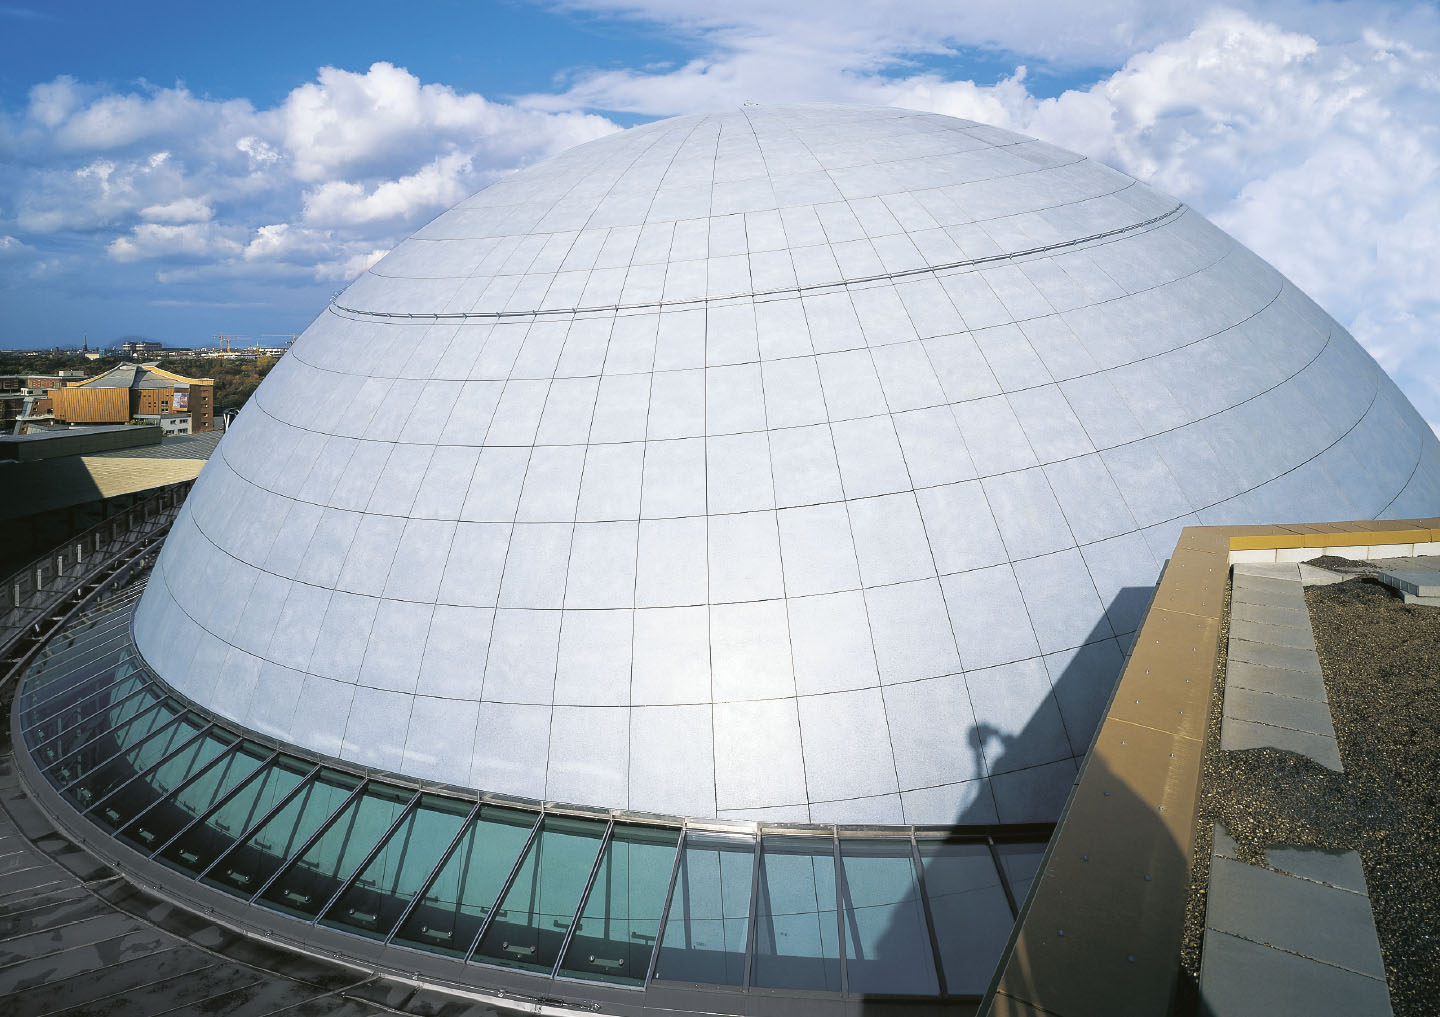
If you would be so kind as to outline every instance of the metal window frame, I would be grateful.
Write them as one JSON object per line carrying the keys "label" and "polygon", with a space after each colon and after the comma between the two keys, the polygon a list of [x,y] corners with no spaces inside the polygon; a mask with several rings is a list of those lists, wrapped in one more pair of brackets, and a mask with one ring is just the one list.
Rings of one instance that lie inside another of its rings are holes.
{"label": "metal window frame", "polygon": [[[32,752],[40,751],[54,743],[58,739],[71,732],[81,725],[107,709],[119,708],[142,693],[155,690],[154,684],[142,676],[141,686],[112,703],[108,704],[89,716],[65,726],[46,739],[28,746]],[[113,685],[82,701],[87,703],[112,688]],[[157,702],[167,697],[160,691],[157,695]],[[33,732],[44,721],[39,721],[29,730]]]}
{"label": "metal window frame", "polygon": [[[177,710],[175,717],[160,726],[163,728],[188,711],[178,702],[162,695],[160,699],[117,724],[104,729],[67,751],[42,771],[48,779],[52,771],[62,763],[88,748],[100,739],[113,734],[121,729],[153,711],[158,710],[167,704],[173,704]],[[97,767],[120,753],[114,753],[95,763]],[[70,781],[62,785],[55,785],[62,790],[74,782]]]}
{"label": "metal window frame", "polygon": [[309,836],[289,855],[283,858],[280,863],[267,879],[266,878],[248,899],[248,903],[266,906],[261,901],[262,896],[275,882],[284,873],[318,841],[345,810],[362,795],[371,782],[369,778],[362,778],[336,808],[330,812]]}
{"label": "metal window frame", "polygon": [[[224,806],[254,779],[279,759],[281,755],[278,750],[270,750],[269,755],[262,760],[256,769],[219,797],[209,806],[186,823],[169,838],[146,857],[153,859],[178,839],[188,833],[198,823],[207,819]],[[199,878],[199,873],[195,873],[194,878]],[[247,744],[242,738],[241,745]]]}
{"label": "metal window frame", "polygon": [[206,775],[213,769],[239,754],[246,740],[234,732],[221,728],[211,723],[211,730],[221,730],[236,739],[214,758],[183,780],[169,793],[155,799],[123,825],[114,831],[114,836],[118,836],[159,806],[172,800]]}
{"label": "metal window frame", "polygon": [[[36,698],[27,703],[16,703],[20,716],[22,733],[28,731],[43,720],[36,714],[46,710],[58,699],[99,676],[92,673],[85,677],[76,677],[92,668],[110,654],[117,652],[125,659],[116,663],[132,662],[136,665],[132,673],[145,672],[132,645],[128,641],[122,646],[112,646],[96,651],[82,661],[74,662],[70,669],[36,690]],[[126,638],[123,632],[109,635],[108,639]]]}
{"label": "metal window frame", "polygon": [[[198,881],[205,881],[216,867],[226,860],[230,854],[249,839],[282,809],[288,805],[296,796],[308,789],[322,771],[320,764],[312,764],[310,771],[302,777],[292,789],[286,793],[257,819],[233,838],[230,844],[217,855],[215,859],[194,877]],[[237,792],[249,783],[248,779],[232,791]],[[220,808],[222,803],[217,803],[216,809]],[[259,776],[260,771],[251,777]],[[206,818],[214,812],[213,808]]]}
{"label": "metal window frame", "polygon": [[548,817],[548,813],[542,809],[537,814],[536,821],[503,884],[499,889],[495,898],[463,958],[465,963],[484,963],[474,961],[474,956],[479,946],[492,924],[500,904],[504,899]]}
{"label": "metal window frame", "polygon": [[472,824],[477,821],[483,804],[476,800],[465,815],[459,828],[448,845],[438,858],[410,901],[401,912],[394,925],[382,941],[386,946],[390,944],[424,897]]}
{"label": "metal window frame", "polygon": [[[164,754],[152,764],[137,772],[99,799],[82,810],[82,814],[88,816],[97,808],[124,790],[136,781],[147,777],[159,768],[202,739],[215,728],[214,723],[199,717],[201,724],[199,729],[192,735]],[[223,755],[230,747],[226,746],[219,755]],[[152,802],[146,810],[156,803]],[[119,827],[112,828],[118,831]]]}
{"label": "metal window frame", "polygon": [[612,840],[615,824],[613,818],[606,823],[598,849],[575,909],[571,917],[550,972],[552,978],[561,977],[559,973],[574,935],[575,928],[579,921]]}
{"label": "metal window frame", "polygon": [[[402,824],[418,806],[422,793],[417,790],[412,793],[410,798],[404,802],[400,812],[366,853],[349,876],[342,879],[340,887],[335,891],[311,921],[312,925],[319,923],[329,912],[379,853]],[[336,817],[332,817],[332,824]]]}
{"label": "metal window frame", "polygon": [[662,910],[655,940],[642,984],[646,989],[652,983],[657,966],[661,944],[667,929],[683,855],[688,843],[690,832],[687,826],[682,825],[676,848],[676,854],[672,864],[672,871],[668,881],[665,901]]}
{"label": "metal window frame", "polygon": [[144,745],[180,722],[190,712],[177,702],[170,700],[162,700],[114,728],[110,729],[91,739],[71,753],[56,762],[56,766],[105,737],[154,710],[158,710],[168,702],[174,705],[178,712],[172,717],[149,732],[132,744],[96,762],[86,774],[78,776],[62,785],[56,785],[62,796],[77,784],[91,774],[132,751]]}
{"label": "metal window frame", "polygon": [[917,840],[912,833],[910,840],[910,853],[922,906],[923,916],[932,953],[932,961],[936,972],[938,989],[941,997],[950,997],[947,985],[930,899],[926,885],[923,860],[920,854]]}

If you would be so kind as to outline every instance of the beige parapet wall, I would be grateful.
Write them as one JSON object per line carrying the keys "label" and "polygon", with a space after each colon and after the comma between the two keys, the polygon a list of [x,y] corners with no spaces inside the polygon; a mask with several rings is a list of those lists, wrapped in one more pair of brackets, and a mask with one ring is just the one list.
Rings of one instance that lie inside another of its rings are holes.
{"label": "beige parapet wall", "polygon": [[981,1011],[996,1017],[1113,1017],[1166,1015],[1176,994],[1208,712],[1216,666],[1222,604],[1231,563],[1301,561],[1327,554],[1359,559],[1440,553],[1440,518],[1254,526],[1185,528],[1164,570],[1150,608],[1072,792]]}

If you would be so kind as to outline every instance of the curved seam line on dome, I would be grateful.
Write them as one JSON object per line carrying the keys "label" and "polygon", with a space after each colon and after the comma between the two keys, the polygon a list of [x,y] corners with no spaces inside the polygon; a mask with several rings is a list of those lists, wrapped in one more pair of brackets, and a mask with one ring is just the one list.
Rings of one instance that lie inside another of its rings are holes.
{"label": "curved seam line on dome", "polygon": [[[912,410],[920,410],[979,401],[998,395],[1006,395],[1035,390],[1043,388],[1048,384],[1059,386],[1080,379],[1094,377],[1168,355],[1217,337],[1248,322],[1269,308],[1284,288],[1283,281],[1280,289],[1261,307],[1217,331],[1156,352],[1143,355],[1131,360],[1123,361],[1093,370],[1067,376],[1062,381],[1023,386],[1018,388],[976,396],[925,406],[913,407]],[[984,331],[990,328],[1003,327],[1007,324],[1022,326],[1026,323],[1053,317],[1060,317],[1072,311],[1086,310],[1113,304],[1145,294],[1154,294],[1166,288],[1194,278],[1214,268],[1230,258],[1235,253],[1233,247],[1217,259],[1184,274],[1149,287],[1102,300],[1063,312],[1056,312],[1046,315],[1035,315],[994,326],[986,326],[977,330],[970,329],[921,338],[917,335],[915,339],[908,339],[895,343],[888,343],[883,346],[899,346],[911,343],[926,343],[961,335],[974,335],[976,331]],[[340,377],[396,381],[415,381],[426,383],[438,381],[457,384],[480,383],[486,382],[504,384],[512,380],[530,380],[537,381],[556,380],[556,376],[527,378],[384,378],[341,371],[306,359],[299,351],[293,350],[286,355],[306,365],[313,370]],[[761,365],[789,360],[810,359],[853,351],[848,349],[829,353],[798,354],[791,356],[756,360],[722,365],[667,369],[663,371],[629,372],[630,375],[638,374],[679,373],[684,371],[709,370],[723,367],[742,366],[753,364]],[[602,374],[566,375],[565,378],[577,378],[606,377]],[[867,345],[854,350],[882,348]],[[1077,335],[1076,340],[1084,348],[1084,341]],[[274,418],[288,424],[283,418],[270,414]],[[310,430],[299,425],[290,424],[305,430]],[[628,376],[623,373],[609,376]],[[825,288],[832,288],[830,284],[826,284]],[[352,437],[347,435],[339,435],[343,437]]]}
{"label": "curved seam line on dome", "polygon": [[1374,518],[1380,518],[1404,493],[1413,480],[1423,459],[1425,447],[1425,440],[1424,433],[1420,431],[1417,452],[1415,463],[1405,481],[1385,505],[1375,514]]}
{"label": "curved seam line on dome", "polygon": [[[967,226],[983,226],[988,223],[996,223],[1001,221],[1053,210],[1067,208],[1106,198],[1113,197],[1135,187],[1140,181],[1129,179],[1119,187],[1066,201],[993,216],[983,219],[977,219],[941,226],[936,219],[936,226],[914,231],[903,228],[901,234],[887,234],[877,237],[867,235],[862,239],[875,240],[898,235],[909,238],[917,233],[938,230],[942,232]],[[429,276],[394,274],[375,270],[383,264],[383,260],[375,266],[367,270],[367,274],[381,279],[420,282],[438,281],[444,279],[457,279],[463,281],[468,281],[477,277],[473,275],[463,276]],[[511,239],[515,237],[540,236],[554,236],[566,231],[525,234],[492,237],[456,237],[432,239],[416,237],[408,238],[419,243],[438,244],[491,240],[499,241]],[[835,201],[781,206],[774,209],[768,209],[707,216],[707,220],[726,218],[732,215],[745,216],[773,212],[777,215],[788,209],[808,208],[813,209],[822,205],[843,204],[849,205],[852,199],[842,198]],[[1008,180],[1064,166],[1077,165],[1090,160],[1082,158],[1072,162],[990,178],[986,182],[990,180]],[[943,188],[927,188],[921,191],[905,191],[869,196],[869,200],[876,200],[886,205],[887,211],[889,207],[885,200],[888,197],[895,197],[901,195],[911,195],[939,190]],[[785,252],[808,249],[812,247],[834,245],[828,241],[825,245],[814,244],[799,246],[788,246],[777,250]],[[662,262],[642,263],[638,265],[634,263],[624,266],[627,270],[631,268],[670,264],[669,260]],[[747,257],[759,254],[776,253],[769,250],[751,251],[747,248],[745,253]],[[662,220],[661,222],[673,226],[679,223],[693,220]],[[696,299],[729,299],[733,296],[743,296],[747,294],[736,294],[732,295]],[[486,277],[492,279],[514,276],[516,272]],[[603,227],[606,231],[630,228],[626,226],[616,226],[614,227]],[[1083,243],[1084,237],[1063,243]],[[1132,229],[1144,224],[1138,223],[1120,229]],[[924,267],[908,269],[898,271],[923,271]],[[1018,252],[1013,255],[1000,255],[1018,257],[1023,256],[1025,252]],[[942,268],[952,263],[942,263],[932,268]],[[812,285],[835,285],[838,283],[824,283]],[[760,291],[760,295],[766,294],[773,291]],[[652,224],[642,223],[641,228]],[[361,313],[385,313],[383,312],[357,312]],[[690,259],[693,260],[709,260],[708,254],[706,259]],[[866,277],[860,277],[858,281],[864,281]],[[840,280],[840,284],[851,280]],[[924,207],[917,197],[917,203]],[[514,313],[532,313],[530,312],[510,312]],[[963,185],[948,185],[949,186],[967,186]],[[934,215],[928,212],[933,220]]]}
{"label": "curved seam line on dome", "polygon": [[[1004,396],[1054,387],[1062,391],[1065,384],[1082,379],[1101,376],[1177,352],[1216,338],[1238,328],[1262,314],[1277,302],[1284,289],[1283,279],[1280,286],[1263,305],[1242,319],[1216,332],[1159,352],[1091,372],[1071,376],[1060,382],[1052,382],[1021,387],[1013,390],[962,399],[954,402],[948,402],[916,407],[899,412],[906,413],[947,408],[981,401],[999,396]],[[1329,344],[1331,336],[1327,334],[1324,342],[1314,356],[1294,372],[1274,384],[1239,401],[1183,423],[1113,445],[1101,447],[1094,447],[1089,451],[1066,457],[1041,462],[1028,466],[967,478],[973,480],[982,480],[1014,474],[1038,467],[1044,467],[1075,460],[1089,455],[1112,451],[1180,430],[1188,426],[1213,418],[1274,390],[1293,378],[1310,366],[1324,351]],[[480,444],[433,442],[409,442],[398,440],[358,437],[350,435],[339,435],[316,430],[294,422],[280,416],[265,406],[263,401],[257,398],[255,404],[265,416],[286,427],[325,438],[342,438],[358,443],[401,445],[409,445],[418,447],[479,448],[497,447],[516,448],[530,448],[534,445],[485,445],[483,437]],[[886,413],[824,421],[809,425],[794,425],[794,427],[817,426],[831,426],[861,420],[866,420],[895,415]],[[299,362],[316,371],[348,377],[364,377],[356,375],[347,375],[314,364],[298,357]],[[273,490],[253,481],[236,469],[237,474],[259,488],[292,500],[305,501]],[[713,437],[724,437],[736,435],[762,433],[758,431],[729,432],[725,435],[697,435],[692,437],[702,438]],[[216,451],[233,468],[233,463],[218,445]],[[782,360],[807,359],[805,355],[795,357],[779,358],[775,361],[761,361],[760,364]],[[446,379],[447,382],[459,385],[468,384],[466,379]],[[477,379],[504,385],[509,379]],[[925,343],[930,340],[908,340],[903,343],[886,345],[905,345],[911,342]],[[680,372],[655,372],[637,372],[634,376],[661,373],[682,373]],[[389,515],[389,513],[366,513],[363,509],[346,511],[355,511],[364,514]],[[456,520],[472,522],[500,522],[497,520]],[[608,442],[599,444],[635,444],[635,440],[630,442]],[[552,381],[556,379],[536,378],[523,380]],[[830,504],[830,502],[813,502],[805,505]],[[315,502],[307,502],[324,507],[336,507]],[[827,354],[810,355],[810,360]],[[804,505],[786,506],[786,508],[805,507]],[[693,368],[688,370],[708,370],[708,368]],[[571,445],[588,445],[588,443],[571,443]],[[941,485],[926,485],[927,488],[947,485]],[[681,517],[650,517],[654,518],[683,518]],[[391,379],[396,380],[424,380],[422,379]],[[584,378],[604,376],[588,375]],[[725,366],[747,366],[743,364]],[[962,483],[967,481],[954,481],[953,483]],[[868,346],[856,349],[869,349]],[[608,521],[606,520],[586,520],[590,521]],[[650,439],[639,439],[644,442]]]}
{"label": "curved seam line on dome", "polygon": [[513,318],[552,316],[558,317],[601,312],[702,305],[723,300],[798,295],[820,290],[896,280],[1031,257],[1148,230],[1170,219],[1177,219],[1188,209],[1182,202],[1160,215],[1115,229],[1049,245],[929,266],[821,283],[746,293],[736,293],[679,300],[518,311],[454,312],[391,312],[363,310],[332,302],[330,308],[371,319],[419,321],[433,323],[476,320],[486,321]]}

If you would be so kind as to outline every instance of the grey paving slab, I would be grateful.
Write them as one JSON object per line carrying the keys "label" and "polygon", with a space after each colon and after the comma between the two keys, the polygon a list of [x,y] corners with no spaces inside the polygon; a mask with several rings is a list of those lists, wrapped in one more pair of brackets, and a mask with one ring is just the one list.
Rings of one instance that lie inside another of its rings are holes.
{"label": "grey paving slab", "polygon": [[1221,748],[1225,751],[1237,751],[1255,748],[1274,748],[1304,755],[1334,771],[1344,772],[1336,740],[1321,735],[1231,718],[1223,723],[1221,735]]}
{"label": "grey paving slab", "polygon": [[1232,567],[1234,580],[1238,586],[1243,580],[1248,584],[1257,585],[1266,582],[1284,582],[1297,581],[1299,577],[1298,563],[1237,563]]}
{"label": "grey paving slab", "polygon": [[1322,735],[1333,740],[1334,732],[1327,703],[1241,688],[1227,684],[1224,702],[1224,721],[1236,719]]}
{"label": "grey paving slab", "polygon": [[1228,659],[1316,674],[1321,673],[1315,650],[1281,646],[1232,637],[1229,642]]}
{"label": "grey paving slab", "polygon": [[1307,564],[1301,563],[1299,567],[1302,584],[1306,586],[1331,585],[1348,580],[1350,576]]}
{"label": "grey paving slab", "polygon": [[1276,847],[1267,850],[1266,859],[1270,866],[1299,877],[1323,883],[1368,896],[1362,861],[1356,851],[1328,851],[1314,848],[1296,847]]}
{"label": "grey paving slab", "polygon": [[1386,975],[1367,896],[1226,858],[1212,860],[1207,900],[1206,927],[1383,980]]}
{"label": "grey paving slab", "polygon": [[1250,602],[1236,602],[1232,600],[1230,615],[1233,626],[1236,621],[1244,621],[1272,625],[1305,628],[1308,632],[1311,628],[1308,612],[1302,608],[1279,606]]}
{"label": "grey paving slab", "polygon": [[1276,607],[1292,610],[1300,610],[1304,608],[1303,587],[1296,583],[1297,589],[1292,592],[1280,590],[1270,590],[1237,586],[1232,589],[1232,604],[1249,604],[1270,607]]}
{"label": "grey paving slab", "polygon": [[1393,569],[1381,572],[1379,576],[1380,581],[1413,596],[1428,598],[1440,598],[1440,569],[1415,569]]}
{"label": "grey paving slab", "polygon": [[1414,606],[1435,607],[1440,606],[1440,597],[1418,596],[1407,592],[1403,594],[1403,599],[1405,604]]}
{"label": "grey paving slab", "polygon": [[1392,1013],[1386,981],[1317,962],[1208,928],[1204,936],[1200,986],[1204,1011],[1211,1017],[1383,1017]]}
{"label": "grey paving slab", "polygon": [[1309,626],[1280,625],[1235,618],[1232,613],[1230,632],[1231,638],[1263,643],[1275,646],[1314,650],[1315,646],[1313,635]]}
{"label": "grey paving slab", "polygon": [[1226,679],[1227,689],[1232,686],[1240,688],[1326,703],[1328,701],[1322,676],[1311,672],[1303,672],[1254,664],[1237,660],[1227,662]]}

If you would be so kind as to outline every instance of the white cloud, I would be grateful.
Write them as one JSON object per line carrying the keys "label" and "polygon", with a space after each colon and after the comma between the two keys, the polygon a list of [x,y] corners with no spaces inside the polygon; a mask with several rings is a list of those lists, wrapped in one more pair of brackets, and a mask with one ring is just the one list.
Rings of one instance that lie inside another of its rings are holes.
{"label": "white cloud", "polygon": [[203,201],[195,198],[181,198],[169,203],[149,206],[139,211],[140,216],[153,222],[180,223],[205,221],[213,218],[213,209]]}

